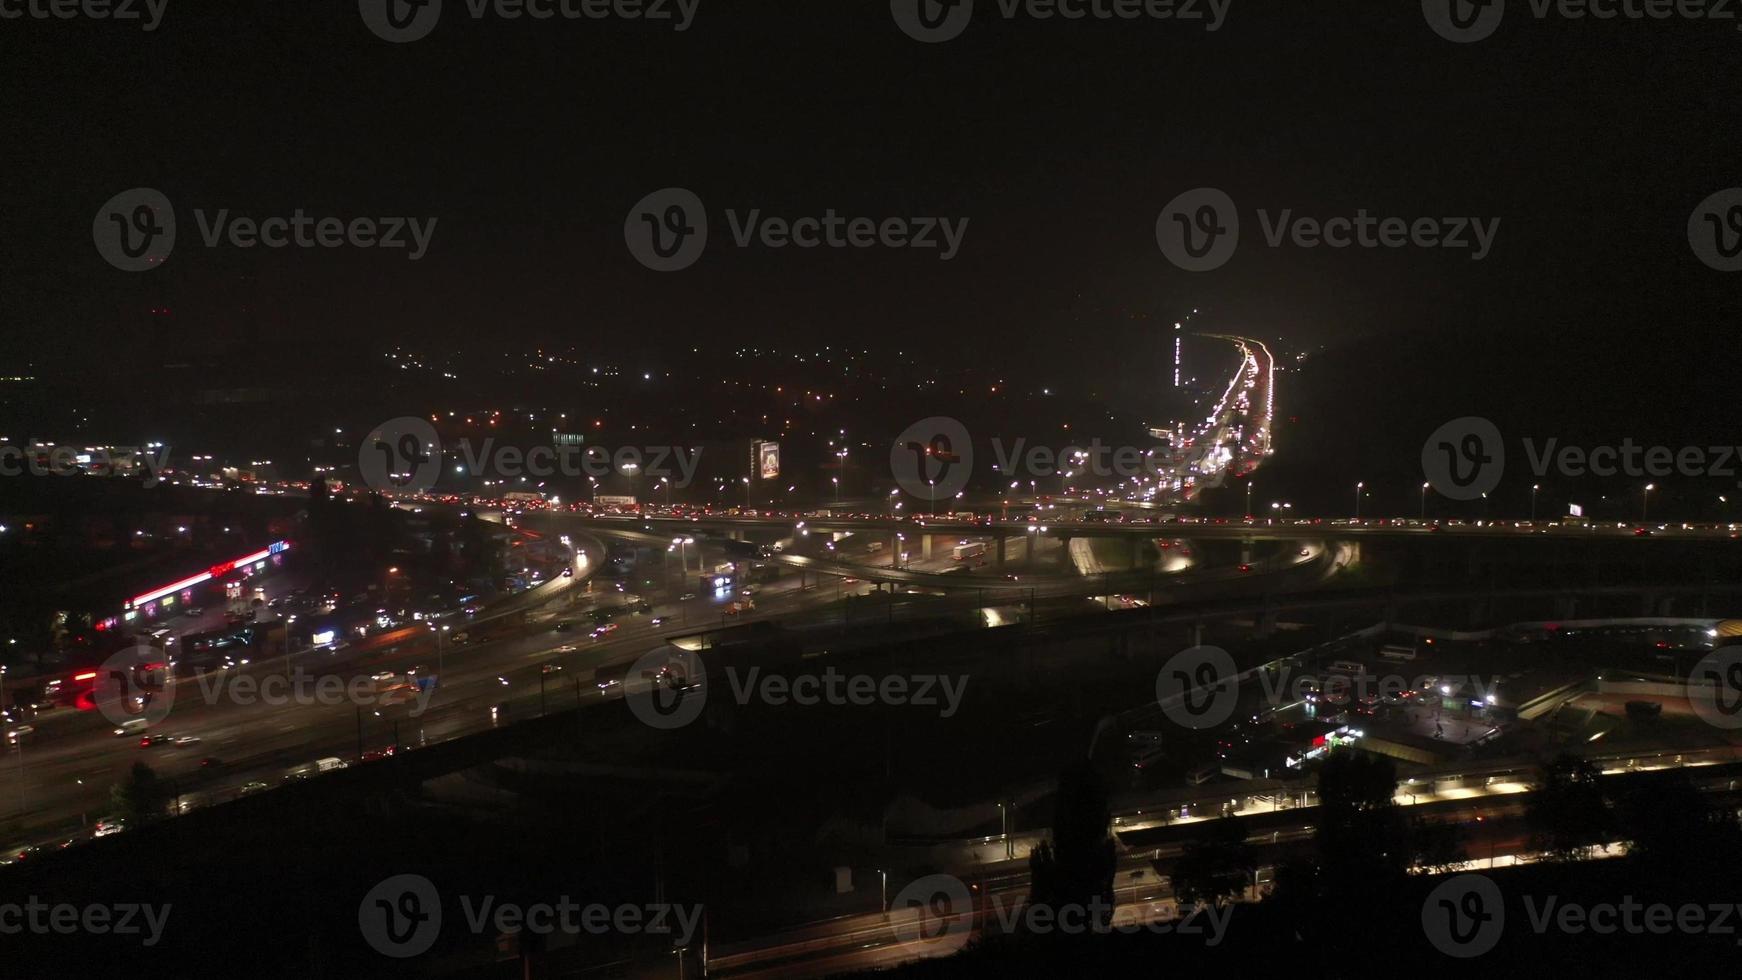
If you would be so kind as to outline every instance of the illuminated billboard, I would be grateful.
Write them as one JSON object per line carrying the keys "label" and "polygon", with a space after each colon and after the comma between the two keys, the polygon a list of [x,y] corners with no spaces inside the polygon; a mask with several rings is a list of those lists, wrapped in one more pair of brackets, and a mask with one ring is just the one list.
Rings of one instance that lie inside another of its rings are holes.
{"label": "illuminated billboard", "polygon": [[767,480],[778,478],[780,474],[780,443],[771,441],[758,441],[752,443],[752,466],[759,479]]}

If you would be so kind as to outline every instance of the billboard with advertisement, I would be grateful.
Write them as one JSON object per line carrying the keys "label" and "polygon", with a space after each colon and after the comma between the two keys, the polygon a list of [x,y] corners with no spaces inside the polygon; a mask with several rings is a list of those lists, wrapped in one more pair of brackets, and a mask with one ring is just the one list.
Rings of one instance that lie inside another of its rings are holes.
{"label": "billboard with advertisement", "polygon": [[759,479],[766,480],[778,478],[780,474],[780,443],[773,441],[757,441],[752,443],[752,469]]}

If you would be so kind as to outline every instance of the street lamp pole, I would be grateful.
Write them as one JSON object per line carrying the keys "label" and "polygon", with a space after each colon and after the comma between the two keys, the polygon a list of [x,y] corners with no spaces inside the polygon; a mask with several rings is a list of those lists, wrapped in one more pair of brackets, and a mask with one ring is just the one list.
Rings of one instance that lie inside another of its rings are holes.
{"label": "street lamp pole", "polygon": [[1656,489],[1654,484],[1646,484],[1642,492],[1642,523],[1648,519],[1648,513],[1649,493]]}
{"label": "street lamp pole", "polygon": [[1252,516],[1252,507],[1253,483],[1250,479],[1246,489],[1245,516],[1249,518]]}
{"label": "street lamp pole", "polygon": [[1421,484],[1420,493],[1420,520],[1425,523],[1426,495],[1430,485],[1427,481]]}
{"label": "street lamp pole", "polygon": [[1541,485],[1533,484],[1531,490],[1531,505],[1530,518],[1533,523],[1535,522],[1537,513],[1537,496]]}
{"label": "street lamp pole", "polygon": [[1360,510],[1362,493],[1364,489],[1364,482],[1357,482],[1355,489],[1355,509],[1354,516],[1357,521],[1360,519]]}

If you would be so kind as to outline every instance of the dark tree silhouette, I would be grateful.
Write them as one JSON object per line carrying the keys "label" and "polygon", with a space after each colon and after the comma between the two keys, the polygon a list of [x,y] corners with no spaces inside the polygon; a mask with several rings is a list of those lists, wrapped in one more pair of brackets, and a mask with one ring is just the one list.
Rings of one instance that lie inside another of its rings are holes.
{"label": "dark tree silhouette", "polygon": [[142,762],[135,762],[125,779],[113,785],[111,792],[111,801],[117,815],[135,826],[155,821],[164,815],[164,810],[169,798],[169,789],[151,768]]}
{"label": "dark tree silhouette", "polygon": [[1175,895],[1181,904],[1200,904],[1219,905],[1240,895],[1253,881],[1257,863],[1254,849],[1247,843],[1245,827],[1237,817],[1225,816],[1207,825],[1205,835],[1187,843],[1180,858],[1174,864],[1170,875]]}
{"label": "dark tree silhouette", "polygon": [[1319,774],[1318,789],[1320,801],[1316,838],[1321,876],[1328,887],[1351,896],[1381,885],[1392,885],[1405,874],[1412,856],[1406,822],[1394,799],[1397,782],[1395,764],[1391,759],[1359,751],[1333,752]]}
{"label": "dark tree silhouette", "polygon": [[1109,830],[1111,819],[1106,789],[1089,763],[1074,764],[1061,774],[1055,801],[1051,838],[1037,847],[1030,857],[1031,883],[1030,904],[1059,910],[1072,905],[1097,912],[1103,925],[1111,916],[1116,856]]}
{"label": "dark tree silhouette", "polygon": [[1627,842],[1628,854],[1670,879],[1702,874],[1715,865],[1733,865],[1742,855],[1742,833],[1734,810],[1716,804],[1696,786],[1687,771],[1678,769],[1654,774],[1649,785],[1638,786],[1619,801],[1620,837]]}
{"label": "dark tree silhouette", "polygon": [[1531,831],[1532,848],[1556,860],[1568,861],[1588,858],[1595,847],[1614,838],[1616,827],[1606,796],[1599,785],[1600,772],[1591,762],[1572,755],[1561,755],[1544,769],[1538,788],[1527,805],[1526,818]]}

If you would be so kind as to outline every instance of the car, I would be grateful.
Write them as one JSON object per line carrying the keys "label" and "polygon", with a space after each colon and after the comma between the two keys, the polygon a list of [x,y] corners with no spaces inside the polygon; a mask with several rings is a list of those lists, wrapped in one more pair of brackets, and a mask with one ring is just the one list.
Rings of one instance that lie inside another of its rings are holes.
{"label": "car", "polygon": [[1634,536],[1647,536],[1652,533],[1648,528],[1641,527],[1634,529]]}
{"label": "car", "polygon": [[449,643],[462,644],[469,641],[469,633],[462,631],[453,634],[449,639]]}
{"label": "car", "polygon": [[595,639],[600,639],[610,634],[618,629],[618,624],[612,623],[606,623],[596,627],[591,634]]}
{"label": "car", "polygon": [[162,734],[148,735],[142,737],[139,742],[139,747],[144,748],[149,748],[168,743],[172,740],[170,736]]}
{"label": "car", "polygon": [[376,682],[388,682],[397,679],[399,675],[393,671],[379,671],[371,675],[370,680]]}
{"label": "car", "polygon": [[224,767],[224,761],[215,757],[206,757],[201,760],[200,765],[201,768],[212,769]]}
{"label": "car", "polygon": [[6,730],[6,744],[16,745],[30,740],[35,731],[34,727],[30,725],[21,725]]}
{"label": "car", "polygon": [[746,596],[754,596],[757,592],[756,586],[751,585],[746,585],[740,589],[740,594]]}
{"label": "car", "polygon": [[113,731],[113,736],[122,737],[143,732],[149,727],[149,721],[144,718],[133,718],[122,721]]}
{"label": "car", "polygon": [[1251,565],[1249,564],[1243,563],[1239,565],[1239,571],[1242,573],[1247,573],[1251,571]]}
{"label": "car", "polygon": [[695,593],[685,593],[679,596],[679,602],[693,600],[697,597]]}
{"label": "car", "polygon": [[570,653],[577,652],[580,648],[575,644],[569,643],[558,646],[553,652],[560,653]]}
{"label": "car", "polygon": [[198,736],[184,735],[173,737],[171,741],[173,746],[178,747],[185,747],[199,743],[203,740]]}
{"label": "car", "polygon": [[664,625],[669,620],[669,616],[654,616],[650,621],[650,625],[657,627]]}
{"label": "car", "polygon": [[567,632],[572,631],[574,624],[572,621],[563,621],[557,623],[554,628],[554,631],[559,632]]}
{"label": "car", "polygon": [[199,606],[189,606],[184,611],[184,615],[191,618],[196,618],[204,615],[205,609]]}
{"label": "car", "polygon": [[250,781],[242,786],[239,791],[239,795],[245,796],[265,790],[270,788],[269,784],[259,781]]}
{"label": "car", "polygon": [[120,833],[126,829],[124,821],[117,819],[115,820],[102,820],[97,823],[93,835],[96,839]]}

